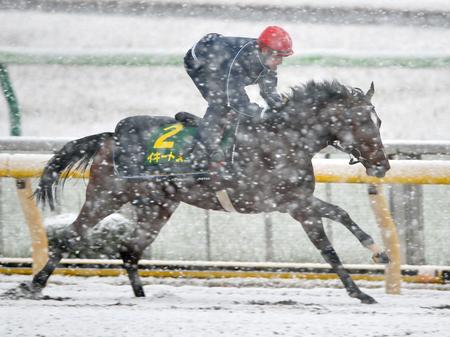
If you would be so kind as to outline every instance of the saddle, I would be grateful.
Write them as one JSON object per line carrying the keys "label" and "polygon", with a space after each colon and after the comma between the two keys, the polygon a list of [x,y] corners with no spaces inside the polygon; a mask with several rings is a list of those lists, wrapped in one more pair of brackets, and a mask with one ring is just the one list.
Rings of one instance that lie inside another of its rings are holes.
{"label": "saddle", "polygon": [[[123,178],[132,179],[167,180],[171,181],[191,179],[200,180],[209,180],[212,172],[208,171],[208,156],[198,136],[198,127],[200,118],[187,112],[178,112],[174,118],[166,117],[136,116],[127,118],[119,122],[115,131],[115,144],[113,154],[113,161],[116,174]],[[229,133],[225,134],[221,145],[224,149],[231,148],[229,144],[233,140]]]}

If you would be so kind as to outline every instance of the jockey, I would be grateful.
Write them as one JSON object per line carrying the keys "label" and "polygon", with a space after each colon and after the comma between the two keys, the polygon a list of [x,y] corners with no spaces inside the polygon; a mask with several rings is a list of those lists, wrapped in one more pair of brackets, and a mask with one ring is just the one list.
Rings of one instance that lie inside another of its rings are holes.
{"label": "jockey", "polygon": [[278,26],[267,26],[258,38],[228,37],[213,33],[208,34],[196,43],[186,54],[184,60],[185,69],[208,104],[208,107],[200,125],[199,134],[206,148],[212,166],[222,166],[226,159],[224,151],[219,146],[225,127],[230,125],[236,127],[240,117],[254,118],[260,116],[263,109],[258,104],[250,102],[245,90],[246,85],[259,84],[261,95],[267,104],[269,108],[277,108],[282,106],[283,100],[281,96],[277,91],[277,66],[283,62],[283,58],[293,54],[291,38],[287,32]]}

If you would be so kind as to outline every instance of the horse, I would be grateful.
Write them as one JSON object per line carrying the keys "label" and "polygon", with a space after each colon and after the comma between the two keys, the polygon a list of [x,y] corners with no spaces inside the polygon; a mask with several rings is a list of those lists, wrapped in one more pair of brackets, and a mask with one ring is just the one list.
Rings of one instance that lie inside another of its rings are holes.
{"label": "horse", "polygon": [[[351,87],[335,81],[312,81],[292,87],[283,106],[275,110],[269,110],[258,120],[240,118],[233,146],[233,180],[213,172],[209,174],[209,179],[196,179],[193,174],[190,180],[138,178],[128,179],[119,174],[114,164],[115,151],[120,144],[119,130],[126,125],[128,134],[137,133],[140,125],[164,125],[178,122],[172,117],[133,116],[121,121],[114,132],[106,132],[86,137],[69,142],[50,159],[44,170],[35,193],[38,202],[53,206],[57,186],[66,178],[65,174],[76,165],[86,170],[90,164],[90,174],[86,190],[86,200],[77,218],[68,228],[66,237],[51,243],[48,262],[26,286],[27,291],[37,295],[45,287],[49,278],[65,253],[73,251],[86,234],[86,230],[96,225],[100,220],[117,211],[127,202],[136,207],[137,223],[132,236],[118,248],[135,296],[142,298],[145,294],[138,272],[138,263],[145,248],[151,244],[181,202],[205,209],[222,211],[232,209],[245,214],[276,211],[287,213],[301,224],[310,240],[341,280],[349,296],[367,304],[376,303],[374,298],[360,290],[342,264],[324,230],[322,218],[327,218],[343,224],[365,247],[373,251],[375,262],[389,263],[388,255],[377,246],[371,236],[362,230],[342,208],[314,197],[315,179],[312,163],[312,157],[325,147],[332,145],[351,156],[352,161],[363,164],[369,176],[383,177],[390,167],[380,135],[381,122],[371,101],[375,91],[373,81],[365,94],[360,88]],[[227,207],[218,197],[219,193],[227,197]],[[185,118],[184,123],[195,123],[195,118]],[[169,141],[172,134],[165,134],[163,141]]]}

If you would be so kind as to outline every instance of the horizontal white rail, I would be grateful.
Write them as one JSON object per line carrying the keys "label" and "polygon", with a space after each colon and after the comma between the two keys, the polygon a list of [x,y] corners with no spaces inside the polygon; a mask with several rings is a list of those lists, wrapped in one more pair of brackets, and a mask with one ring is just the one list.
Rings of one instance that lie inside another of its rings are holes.
{"label": "horizontal white rail", "polygon": [[[309,269],[330,269],[330,265],[325,263],[302,263],[280,262],[254,262],[232,261],[193,261],[171,260],[151,260],[143,259],[139,261],[139,265],[143,266],[164,267],[179,267],[216,268],[239,268],[244,269],[248,268],[267,269],[298,269],[302,268]],[[118,259],[70,259],[66,258],[61,260],[61,264],[86,265],[96,265],[123,266],[123,261]],[[431,274],[435,271],[443,271],[450,270],[450,266],[434,265],[405,265],[400,266],[402,270],[416,270],[421,274]],[[384,270],[385,266],[378,264],[344,264],[345,267],[351,269],[380,270]],[[32,258],[9,258],[5,257],[0,259],[0,264],[13,264],[17,265],[24,264],[31,264]]]}
{"label": "horizontal white rail", "polygon": [[339,159],[313,159],[313,164],[317,182],[339,183],[375,183],[420,184],[450,184],[450,161],[440,160],[390,160],[391,170],[389,170],[384,178],[369,177],[366,174],[365,168],[361,165],[349,165],[347,160]]}
{"label": "horizontal white rail", "polygon": [[[361,165],[349,165],[348,160],[342,159],[313,159],[313,164],[317,182],[332,183],[387,183],[410,184],[450,184],[450,161],[444,160],[390,160],[391,169],[384,178],[369,177],[366,174],[365,168]],[[37,177],[41,175],[46,163],[51,157],[51,155],[45,154],[14,154],[2,153],[0,156],[0,177],[24,178]],[[88,177],[88,171],[84,175],[78,171],[74,171],[70,176],[74,178],[79,178]]]}
{"label": "horizontal white rail", "polygon": [[[329,280],[339,278],[332,271],[328,264],[310,263],[278,263],[264,262],[260,263],[231,261],[227,262],[219,261],[175,261],[153,260],[139,260],[139,274],[143,277],[172,278],[220,279],[231,278],[236,282],[236,278],[243,279],[248,278],[320,280]],[[123,261],[119,260],[79,259],[63,259],[55,273],[60,275],[81,276],[119,276],[124,274],[123,268]],[[417,265],[401,265],[398,271],[398,282],[402,281],[415,283],[442,284],[448,283],[450,270],[449,266]],[[343,265],[353,276],[354,280],[378,281],[387,280],[388,276],[384,265],[352,264]],[[0,258],[0,274],[30,274],[32,260],[28,258]]]}

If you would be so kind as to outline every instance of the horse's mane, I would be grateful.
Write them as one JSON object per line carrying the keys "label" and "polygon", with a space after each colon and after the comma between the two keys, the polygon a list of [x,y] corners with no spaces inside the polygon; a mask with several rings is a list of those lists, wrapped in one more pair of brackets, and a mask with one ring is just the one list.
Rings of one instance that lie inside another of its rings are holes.
{"label": "horse's mane", "polygon": [[366,100],[364,92],[360,89],[343,85],[338,80],[316,82],[310,79],[307,83],[292,87],[290,93],[286,94],[287,98],[287,103],[281,107],[273,110],[273,113],[268,116],[264,123],[270,129],[276,129],[283,128],[285,123],[292,123],[292,118],[311,121],[310,116],[316,115],[324,108],[331,103],[337,102],[346,105],[353,105]]}
{"label": "horse's mane", "polygon": [[296,105],[301,105],[305,107],[312,108],[315,110],[320,110],[320,108],[329,103],[339,101],[345,103],[353,102],[363,100],[365,96],[363,91],[361,89],[349,87],[342,84],[337,80],[317,82],[312,79],[305,84],[297,86],[291,88],[291,93],[288,97]]}

